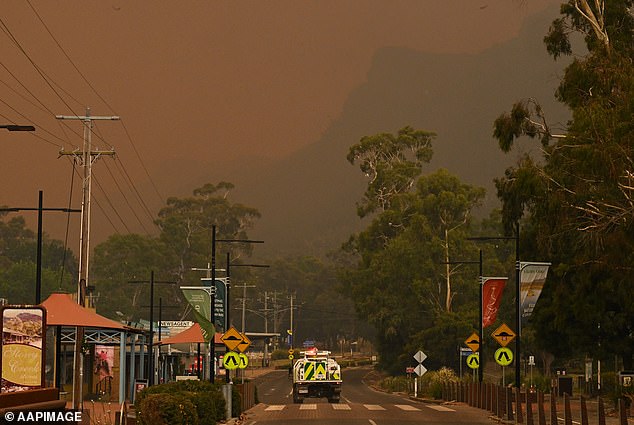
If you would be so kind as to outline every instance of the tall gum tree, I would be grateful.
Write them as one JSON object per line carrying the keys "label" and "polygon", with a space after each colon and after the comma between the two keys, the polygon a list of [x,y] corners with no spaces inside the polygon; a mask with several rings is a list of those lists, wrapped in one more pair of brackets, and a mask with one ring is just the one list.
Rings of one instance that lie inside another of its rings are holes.
{"label": "tall gum tree", "polygon": [[538,159],[525,155],[496,182],[498,196],[503,202],[503,219],[507,227],[523,218],[524,235],[536,239],[535,251],[521,253],[553,261],[553,270],[532,320],[537,330],[537,338],[544,347],[563,358],[578,355],[605,356],[609,353],[619,355],[626,370],[634,367],[634,298],[630,283],[634,278],[633,260],[634,244],[634,120],[634,20],[631,0],[571,0],[561,5],[561,17],[555,20],[544,40],[548,51],[555,58],[573,54],[571,34],[582,34],[586,51],[575,57],[567,67],[554,96],[571,109],[572,117],[561,134],[553,133],[536,99],[517,102],[508,113],[503,114],[494,122],[494,135],[503,151],[509,151],[519,137],[526,136],[540,140],[543,156]]}

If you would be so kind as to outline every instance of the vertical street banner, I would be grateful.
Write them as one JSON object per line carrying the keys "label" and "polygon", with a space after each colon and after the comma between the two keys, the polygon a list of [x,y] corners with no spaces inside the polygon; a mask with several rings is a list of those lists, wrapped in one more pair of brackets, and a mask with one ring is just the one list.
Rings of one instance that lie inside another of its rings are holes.
{"label": "vertical street banner", "polygon": [[[226,279],[222,278],[216,278],[214,288],[215,292],[213,313],[214,317],[213,323],[218,330],[223,332],[227,330],[225,321],[226,303]],[[202,278],[203,285],[207,287],[211,287],[211,278]]]}
{"label": "vertical street banner", "polygon": [[192,307],[195,321],[200,325],[203,336],[206,342],[210,342],[215,333],[215,329],[210,319],[211,315],[211,288],[202,286],[192,286],[188,287],[180,287],[181,290],[186,299]]}
{"label": "vertical street banner", "polygon": [[482,326],[485,328],[491,325],[495,322],[503,292],[508,278],[504,277],[482,277],[482,283],[483,287],[482,294],[483,299],[482,300]]}
{"label": "vertical street banner", "polygon": [[552,263],[534,262],[520,262],[520,286],[521,314],[522,318],[527,318],[531,316],[534,308],[543,288],[547,275],[549,267]]}
{"label": "vertical street banner", "polygon": [[45,345],[46,311],[42,306],[8,306],[0,309],[0,314],[3,327],[2,339],[0,349],[0,361],[1,393],[6,393],[41,388],[45,387],[45,365],[46,349]]}

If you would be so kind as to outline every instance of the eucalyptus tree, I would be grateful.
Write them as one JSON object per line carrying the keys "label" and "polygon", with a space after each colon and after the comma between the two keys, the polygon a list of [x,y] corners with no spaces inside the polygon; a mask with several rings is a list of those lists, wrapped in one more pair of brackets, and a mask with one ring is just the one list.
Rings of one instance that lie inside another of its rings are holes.
{"label": "eucalyptus tree", "polygon": [[[212,227],[216,225],[217,239],[248,239],[248,231],[260,215],[257,209],[237,203],[232,203],[229,198],[230,192],[234,185],[227,182],[221,182],[216,185],[209,183],[193,191],[193,196],[182,198],[171,197],[167,201],[167,205],[160,210],[156,222],[161,231],[160,239],[167,249],[174,267],[174,272],[178,280],[185,279],[187,271],[194,267],[202,267],[211,262]],[[251,252],[251,246],[247,244],[231,244],[225,248],[232,251],[234,260]]]}
{"label": "eucalyptus tree", "polygon": [[563,358],[575,354],[605,355],[607,348],[621,357],[626,368],[632,369],[634,349],[634,296],[631,287],[634,271],[631,265],[634,259],[634,120],[634,20],[631,0],[599,1],[571,0],[561,6],[562,16],[554,21],[545,40],[548,52],[555,58],[573,54],[572,33],[584,35],[585,52],[578,54],[567,67],[555,95],[558,100],[570,108],[572,117],[561,133],[555,134],[537,100],[521,101],[514,105],[510,113],[503,114],[494,122],[494,134],[502,150],[509,151],[520,136],[539,138],[542,155],[541,159],[525,155],[496,182],[498,194],[503,203],[503,219],[508,226],[524,217],[525,235],[535,239],[533,255],[553,261],[553,271],[535,313],[538,342]]}
{"label": "eucalyptus tree", "polygon": [[[405,127],[396,135],[382,134],[366,137],[351,148],[348,157],[351,163],[359,162],[361,170],[370,179],[358,212],[360,217],[373,213],[371,222],[364,231],[352,236],[344,246],[346,253],[356,255],[357,261],[341,272],[345,293],[354,301],[357,312],[376,328],[376,340],[382,366],[395,373],[401,372],[404,366],[409,363],[410,352],[414,345],[434,353],[437,364],[449,364],[455,356],[455,348],[464,334],[476,326],[477,285],[465,285],[464,277],[456,274],[453,285],[444,273],[450,250],[455,257],[467,258],[472,247],[462,242],[471,224],[470,213],[484,196],[484,190],[464,184],[444,169],[422,177],[423,166],[432,156],[431,141],[434,134]],[[426,332],[445,323],[450,316],[452,324],[441,344],[433,343]]]}

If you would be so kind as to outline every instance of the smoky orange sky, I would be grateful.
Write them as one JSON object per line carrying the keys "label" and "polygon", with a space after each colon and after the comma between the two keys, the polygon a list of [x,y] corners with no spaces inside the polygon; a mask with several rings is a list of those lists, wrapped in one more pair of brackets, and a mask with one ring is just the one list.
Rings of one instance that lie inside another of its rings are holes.
{"label": "smoky orange sky", "polygon": [[[190,170],[166,173],[170,163],[194,161],[210,168],[254,158],[271,164],[315,142],[341,113],[349,93],[365,81],[375,52],[384,47],[404,47],[427,53],[472,55],[517,37],[523,22],[561,0],[434,0],[264,1],[4,0],[1,14],[0,53],[0,120],[5,123],[34,124],[38,130],[33,134],[1,131],[0,204],[15,207],[36,207],[38,190],[43,190],[45,207],[67,207],[73,169],[68,157],[57,158],[61,147],[68,151],[82,146],[81,123],[55,120],[54,115],[83,115],[87,106],[97,116],[119,115],[122,121],[97,122],[92,144],[101,149],[115,148],[116,160],[106,157],[95,162],[94,211],[94,244],[113,232],[155,232],[150,220],[168,196],[187,196],[193,189],[184,178]],[[56,238],[63,238],[65,221],[48,213],[44,230]],[[74,177],[72,208],[80,207],[80,184],[78,176]],[[74,239],[78,231],[79,217],[71,218]],[[76,251],[77,241],[72,239],[68,246]],[[24,213],[31,225],[35,214]],[[233,181],[235,176],[227,176],[221,180]],[[250,173],[249,166],[239,172]]]}

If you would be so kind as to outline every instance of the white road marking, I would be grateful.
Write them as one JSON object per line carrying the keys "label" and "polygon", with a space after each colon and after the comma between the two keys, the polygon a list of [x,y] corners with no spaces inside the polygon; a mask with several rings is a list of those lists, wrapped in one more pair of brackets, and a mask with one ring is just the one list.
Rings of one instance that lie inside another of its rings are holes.
{"label": "white road marking", "polygon": [[317,405],[315,404],[303,404],[301,405],[300,406],[300,410],[315,410],[317,409]]}
{"label": "white road marking", "polygon": [[372,425],[377,425],[376,422],[371,419],[369,419],[369,423]]}
{"label": "white road marking", "polygon": [[453,412],[456,410],[447,407],[438,405],[434,405],[428,404],[426,406],[437,411],[446,412]]}
{"label": "white road marking", "polygon": [[347,404],[332,404],[333,409],[336,410],[351,410],[351,407]]}
{"label": "white road marking", "polygon": [[285,407],[285,405],[271,405],[266,408],[265,407],[265,411],[280,411],[284,409]]}
{"label": "white road marking", "polygon": [[362,405],[367,409],[373,411],[386,410],[385,408],[379,405],[367,404]]}
{"label": "white road marking", "polygon": [[343,396],[341,397],[345,402],[350,404],[351,402],[350,400]]}
{"label": "white road marking", "polygon": [[394,405],[398,408],[405,411],[420,411],[420,409],[410,405]]}

